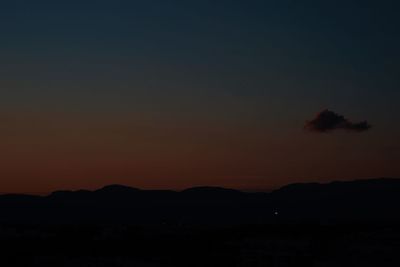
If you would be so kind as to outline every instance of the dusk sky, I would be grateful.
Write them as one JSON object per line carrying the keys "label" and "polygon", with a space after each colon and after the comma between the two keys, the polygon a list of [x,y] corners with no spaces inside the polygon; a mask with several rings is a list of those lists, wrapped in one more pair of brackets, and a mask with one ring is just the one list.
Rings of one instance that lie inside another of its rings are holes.
{"label": "dusk sky", "polygon": [[313,182],[380,177],[400,177],[400,5],[399,1],[297,1],[291,0],[261,1],[177,1],[158,0],[128,1],[8,1],[0,4],[0,128],[0,192],[47,192],[58,189],[97,188],[107,184],[123,184],[141,188],[157,188],[180,189],[199,185],[220,186],[249,190],[266,190],[294,182]]}

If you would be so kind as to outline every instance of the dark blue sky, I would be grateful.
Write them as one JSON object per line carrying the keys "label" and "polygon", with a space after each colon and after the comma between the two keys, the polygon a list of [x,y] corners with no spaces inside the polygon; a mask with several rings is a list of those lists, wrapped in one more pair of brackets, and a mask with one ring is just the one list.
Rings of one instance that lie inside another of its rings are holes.
{"label": "dark blue sky", "polygon": [[[163,168],[168,176],[174,176],[172,186],[209,183],[248,187],[268,186],[295,180],[344,178],[374,175],[400,175],[400,170],[391,163],[399,159],[399,91],[400,4],[394,1],[146,1],[12,1],[0,4],[0,93],[0,111],[4,120],[3,145],[13,156],[9,166],[17,165],[18,161],[27,162],[36,153],[41,154],[37,163],[22,175],[33,182],[40,177],[49,177],[58,171],[103,162],[123,162],[139,166],[140,174],[154,182],[135,181],[136,172],[122,175],[112,163],[105,173],[119,181],[135,184],[168,186],[168,181],[160,181]],[[361,135],[331,135],[323,139],[302,133],[303,122],[326,107],[357,120],[369,120],[374,126],[372,131]],[[312,163],[318,166],[318,172],[300,167],[294,171],[270,170],[269,165],[276,166],[277,153],[297,167]],[[84,167],[79,171],[71,172],[70,176],[82,177],[89,172],[87,185],[109,181]],[[322,153],[332,145],[334,157],[317,161],[310,151],[299,152],[310,147]],[[334,160],[343,160],[342,150],[346,153],[341,171],[324,174],[323,170]],[[177,170],[187,157],[192,158],[190,167],[203,169],[199,174]],[[67,183],[64,178],[54,184],[43,178],[43,187],[74,186],[76,182]],[[46,169],[53,154],[64,163],[50,172]],[[21,177],[21,173],[10,167],[5,171],[9,176]],[[362,170],[366,162],[376,162],[375,170]],[[146,171],[149,165],[161,170],[155,174]],[[232,138],[226,145],[216,148],[214,144]],[[231,165],[236,165],[244,164],[239,170],[229,170]],[[99,159],[91,157],[95,151],[101,151]],[[348,172],[354,160],[357,170]],[[156,162],[151,162],[154,154],[161,155]],[[97,132],[101,141],[92,143]],[[228,179],[233,176],[240,176],[234,182]],[[168,132],[164,138],[155,133]],[[168,158],[175,158],[177,162],[169,162]],[[310,158],[305,163],[298,158]],[[66,152],[72,145],[73,151]]]}

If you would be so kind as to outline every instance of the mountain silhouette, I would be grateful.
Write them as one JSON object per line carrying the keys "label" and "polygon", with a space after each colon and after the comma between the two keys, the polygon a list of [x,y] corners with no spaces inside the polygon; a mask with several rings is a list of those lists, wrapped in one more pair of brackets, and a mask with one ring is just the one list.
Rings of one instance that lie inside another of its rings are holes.
{"label": "mountain silhouette", "polygon": [[45,196],[17,195],[0,195],[0,209],[1,215],[0,222],[47,222],[52,223],[103,222],[107,223],[111,222],[145,224],[191,225],[214,224],[249,224],[287,222],[354,222],[399,221],[398,203],[400,203],[400,179],[386,178],[325,183],[305,183],[291,184],[269,193],[249,193],[236,190],[217,187],[194,187],[182,191],[162,190],[143,190],[121,185],[110,185],[94,191],[85,190],[71,191],[57,191]]}
{"label": "mountain silhouette", "polygon": [[118,194],[133,194],[138,192],[142,190],[135,188],[134,188],[127,186],[115,184],[113,185],[109,185],[95,191],[96,193],[113,195]]}

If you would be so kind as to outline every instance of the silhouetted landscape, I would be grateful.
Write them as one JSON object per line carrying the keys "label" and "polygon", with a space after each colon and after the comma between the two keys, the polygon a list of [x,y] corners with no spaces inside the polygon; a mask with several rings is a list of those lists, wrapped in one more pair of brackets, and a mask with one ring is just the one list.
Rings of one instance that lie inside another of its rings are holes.
{"label": "silhouetted landscape", "polygon": [[1,262],[8,266],[396,266],[400,263],[397,254],[400,250],[400,230],[399,225],[400,179],[381,178],[346,182],[291,184],[269,193],[251,193],[217,187],[197,187],[181,191],[155,190],[142,190],[120,185],[110,185],[95,191],[82,190],[76,191],[58,191],[45,196],[17,195],[0,195],[1,226],[0,236],[3,246]]}
{"label": "silhouetted landscape", "polygon": [[79,0],[1,1],[0,12],[0,234],[0,267],[296,267],[300,266],[315,267],[400,267],[400,126],[399,122],[400,78],[400,1],[348,0],[344,1],[244,0],[193,1],[171,0],[101,0],[91,1]]}

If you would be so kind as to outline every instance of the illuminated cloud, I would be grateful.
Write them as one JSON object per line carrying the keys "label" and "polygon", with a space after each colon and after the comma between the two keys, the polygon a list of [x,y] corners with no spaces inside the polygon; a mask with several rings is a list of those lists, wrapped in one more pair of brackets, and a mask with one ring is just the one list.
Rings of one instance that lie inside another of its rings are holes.
{"label": "illuminated cloud", "polygon": [[332,111],[326,109],[318,113],[314,119],[307,121],[305,125],[305,129],[313,132],[324,133],[329,132],[340,129],[345,130],[352,132],[363,132],[369,130],[372,126],[366,121],[357,122],[355,123],[350,121],[343,116],[336,113]]}

